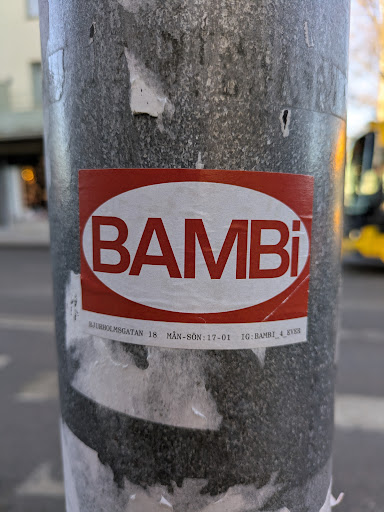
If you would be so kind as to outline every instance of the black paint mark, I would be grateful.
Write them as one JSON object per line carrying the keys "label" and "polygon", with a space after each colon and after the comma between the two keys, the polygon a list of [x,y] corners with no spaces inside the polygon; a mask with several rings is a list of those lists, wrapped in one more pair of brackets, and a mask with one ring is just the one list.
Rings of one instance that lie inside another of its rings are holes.
{"label": "black paint mark", "polygon": [[143,345],[139,345],[124,343],[116,342],[114,343],[118,343],[125,352],[131,354],[134,360],[135,365],[140,369],[143,370],[147,369],[149,365],[147,357],[148,357],[148,347]]}
{"label": "black paint mark", "polygon": [[290,111],[286,109],[283,113],[282,120],[284,126],[284,130],[286,129],[288,118],[289,112]]}
{"label": "black paint mark", "polygon": [[90,28],[89,39],[90,37],[90,42],[93,42],[94,37],[95,33],[95,22],[93,23],[92,24]]}

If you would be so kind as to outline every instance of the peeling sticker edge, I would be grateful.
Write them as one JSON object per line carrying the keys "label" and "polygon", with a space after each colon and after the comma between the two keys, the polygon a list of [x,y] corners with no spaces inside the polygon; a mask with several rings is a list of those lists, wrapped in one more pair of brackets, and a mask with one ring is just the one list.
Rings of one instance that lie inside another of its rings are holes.
{"label": "peeling sticker edge", "polygon": [[53,103],[60,101],[63,95],[64,86],[65,80],[64,57],[64,50],[62,47],[47,57],[48,62],[49,84],[49,94],[50,102]]}
{"label": "peeling sticker edge", "polygon": [[340,493],[337,499],[335,499],[333,495],[331,495],[330,504],[332,508],[338,505],[343,501],[344,497],[344,493]]}
{"label": "peeling sticker edge", "polygon": [[202,155],[200,151],[198,154],[198,158],[195,165],[196,167],[196,169],[204,169],[205,167],[202,161]]}
{"label": "peeling sticker edge", "polygon": [[314,47],[314,43],[312,38],[309,32],[309,28],[308,21],[305,21],[304,24],[304,28],[305,40],[308,48],[312,48]]}
{"label": "peeling sticker edge", "polygon": [[159,504],[171,509],[173,509],[173,507],[171,503],[163,496],[161,496],[161,500],[160,498]]}
{"label": "peeling sticker edge", "polygon": [[332,494],[332,483],[333,485],[332,479],[330,483],[325,501],[319,512],[330,512],[332,508],[338,506],[336,505],[340,504],[344,497],[344,493],[340,493],[337,499],[336,500]]}
{"label": "peeling sticker edge", "polygon": [[197,409],[193,406],[192,405],[192,410],[194,414],[206,420],[207,420],[207,417]]}
{"label": "peeling sticker edge", "polygon": [[164,112],[168,99],[163,93],[159,84],[156,83],[152,72],[139,63],[135,56],[125,46],[124,51],[130,75],[130,82],[131,86],[130,97],[130,106],[133,115],[147,114],[155,118],[159,118]]}

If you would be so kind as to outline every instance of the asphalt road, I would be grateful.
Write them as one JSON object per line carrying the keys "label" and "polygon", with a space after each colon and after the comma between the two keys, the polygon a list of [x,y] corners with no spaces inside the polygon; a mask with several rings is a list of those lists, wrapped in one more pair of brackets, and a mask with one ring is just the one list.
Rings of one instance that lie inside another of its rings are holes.
{"label": "asphalt road", "polygon": [[[0,411],[0,512],[64,512],[64,503],[59,441],[59,411],[57,395],[56,362],[52,316],[53,310],[49,254],[47,250],[0,249]],[[334,494],[345,492],[345,499],[337,508],[338,512],[384,512],[384,268],[348,267],[344,271],[344,286],[342,306],[342,322],[336,406],[336,427],[334,448]]]}

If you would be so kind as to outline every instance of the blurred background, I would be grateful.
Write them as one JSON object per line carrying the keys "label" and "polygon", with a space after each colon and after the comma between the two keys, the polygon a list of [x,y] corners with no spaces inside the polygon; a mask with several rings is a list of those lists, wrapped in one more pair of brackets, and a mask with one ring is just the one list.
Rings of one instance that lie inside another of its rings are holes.
{"label": "blurred background", "polygon": [[[38,0],[0,0],[0,411],[0,511],[64,512],[64,489],[62,481],[59,440],[59,415],[47,210],[43,149],[42,78],[39,35]],[[352,0],[347,153],[343,250],[343,286],[340,337],[338,348],[339,369],[336,393],[336,419],[334,462],[334,494],[345,492],[344,501],[337,507],[340,512],[384,512],[384,190],[383,186],[384,150],[384,0]]]}

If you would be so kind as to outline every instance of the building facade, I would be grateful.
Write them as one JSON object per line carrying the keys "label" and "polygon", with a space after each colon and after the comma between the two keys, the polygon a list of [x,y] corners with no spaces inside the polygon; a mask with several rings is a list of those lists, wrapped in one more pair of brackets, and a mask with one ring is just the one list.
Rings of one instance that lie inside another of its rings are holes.
{"label": "building facade", "polygon": [[38,0],[13,0],[9,2],[0,2],[0,198],[2,206],[0,210],[0,225],[18,221],[30,209],[41,208],[45,203],[45,184],[43,166],[43,149],[42,78],[38,10]]}

